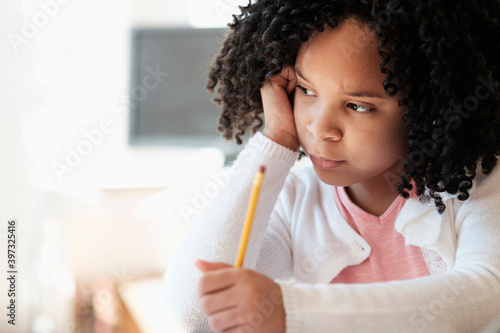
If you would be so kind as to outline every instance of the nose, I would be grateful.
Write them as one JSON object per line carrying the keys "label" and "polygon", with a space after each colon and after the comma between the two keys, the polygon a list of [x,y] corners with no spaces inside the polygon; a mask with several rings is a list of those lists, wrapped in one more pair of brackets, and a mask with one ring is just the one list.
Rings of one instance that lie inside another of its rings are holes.
{"label": "nose", "polygon": [[311,135],[318,141],[338,141],[342,138],[343,134],[340,125],[340,119],[334,115],[334,113],[330,111],[323,108],[323,109],[316,112],[312,117],[306,128]]}

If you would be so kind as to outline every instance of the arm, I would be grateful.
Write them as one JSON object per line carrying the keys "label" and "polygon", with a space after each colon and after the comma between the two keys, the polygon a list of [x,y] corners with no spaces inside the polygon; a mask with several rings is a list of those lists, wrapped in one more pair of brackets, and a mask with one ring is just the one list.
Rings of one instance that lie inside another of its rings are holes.
{"label": "arm", "polygon": [[458,237],[455,265],[446,273],[412,280],[367,284],[339,285],[331,284],[313,284],[280,282],[285,304],[287,333],[310,332],[478,332],[494,317],[500,315],[500,204],[500,192],[497,185],[500,180],[500,170],[496,170],[496,175],[491,175],[489,181],[480,185],[467,201],[462,204],[456,215],[456,226]]}
{"label": "arm", "polygon": [[260,250],[256,265],[255,270],[268,276],[276,281],[281,280],[288,280],[293,279],[293,275],[292,248],[289,224],[284,222],[281,216],[280,211],[281,202],[278,201],[277,205],[272,213],[269,223],[268,229],[261,243]]}
{"label": "arm", "polygon": [[[176,250],[167,268],[166,276],[167,286],[167,299],[168,305],[173,314],[181,323],[182,329],[188,331],[198,330],[210,332],[208,322],[202,311],[200,302],[197,292],[198,283],[202,274],[194,268],[194,261],[199,258],[210,261],[224,262],[233,265],[236,260],[240,238],[243,227],[254,174],[261,164],[266,165],[266,173],[259,200],[245,257],[244,268],[255,269],[261,245],[269,244],[270,236],[264,238],[268,227],[268,221],[280,192],[290,169],[297,158],[297,153],[273,142],[258,132],[242,151],[229,171],[229,179],[186,235]],[[271,265],[270,268],[274,276],[279,276],[281,268]]]}

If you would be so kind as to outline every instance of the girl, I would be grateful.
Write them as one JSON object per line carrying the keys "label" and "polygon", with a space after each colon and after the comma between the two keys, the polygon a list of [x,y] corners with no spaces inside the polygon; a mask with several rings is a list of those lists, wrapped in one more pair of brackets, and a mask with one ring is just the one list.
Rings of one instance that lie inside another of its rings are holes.
{"label": "girl", "polygon": [[[218,128],[228,140],[234,136],[239,144],[247,129],[254,133],[228,172],[229,178],[177,249],[167,269],[168,302],[183,331],[198,332],[420,332],[478,332],[500,312],[500,171],[496,164],[500,149],[499,39],[499,1],[393,1],[373,0],[343,1],[261,0],[244,7],[233,23],[209,74],[208,90],[218,89],[219,97],[215,99],[223,108]],[[254,173],[263,164],[267,168],[243,268],[234,268]],[[289,172],[301,150],[311,159],[313,166]]]}

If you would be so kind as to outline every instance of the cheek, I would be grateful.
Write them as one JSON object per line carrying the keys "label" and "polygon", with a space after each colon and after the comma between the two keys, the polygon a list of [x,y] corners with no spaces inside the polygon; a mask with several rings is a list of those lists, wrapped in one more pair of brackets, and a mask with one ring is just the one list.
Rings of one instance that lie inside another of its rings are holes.
{"label": "cheek", "polygon": [[294,111],[294,118],[296,126],[297,132],[299,138],[304,135],[308,121],[310,120],[310,116],[308,112],[308,110],[303,103],[297,102],[294,106],[293,113]]}
{"label": "cheek", "polygon": [[378,141],[380,146],[386,147],[382,150],[386,152],[387,158],[402,157],[406,155],[408,143],[407,142],[407,134],[406,127],[402,124],[397,123],[390,127],[386,128],[386,130],[379,133],[381,139]]}
{"label": "cheek", "polygon": [[391,141],[393,141],[393,144],[398,151],[406,152],[408,144],[408,138],[407,129],[405,125],[401,120],[400,122],[396,123],[392,130],[392,137]]}
{"label": "cheek", "polygon": [[[348,143],[351,151],[357,151],[357,155],[366,160],[381,159],[393,159],[406,154],[407,141],[406,128],[402,123],[392,123],[384,121],[369,125],[359,126],[355,129],[355,133],[351,133],[350,139]],[[353,130],[352,126],[349,130]]]}

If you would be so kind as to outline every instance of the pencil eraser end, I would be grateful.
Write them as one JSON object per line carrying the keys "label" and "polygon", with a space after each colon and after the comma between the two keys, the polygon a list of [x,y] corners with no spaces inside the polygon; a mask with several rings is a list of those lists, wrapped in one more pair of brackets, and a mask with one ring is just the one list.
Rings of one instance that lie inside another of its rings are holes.
{"label": "pencil eraser end", "polygon": [[265,166],[260,166],[259,171],[260,173],[264,173],[265,171]]}

